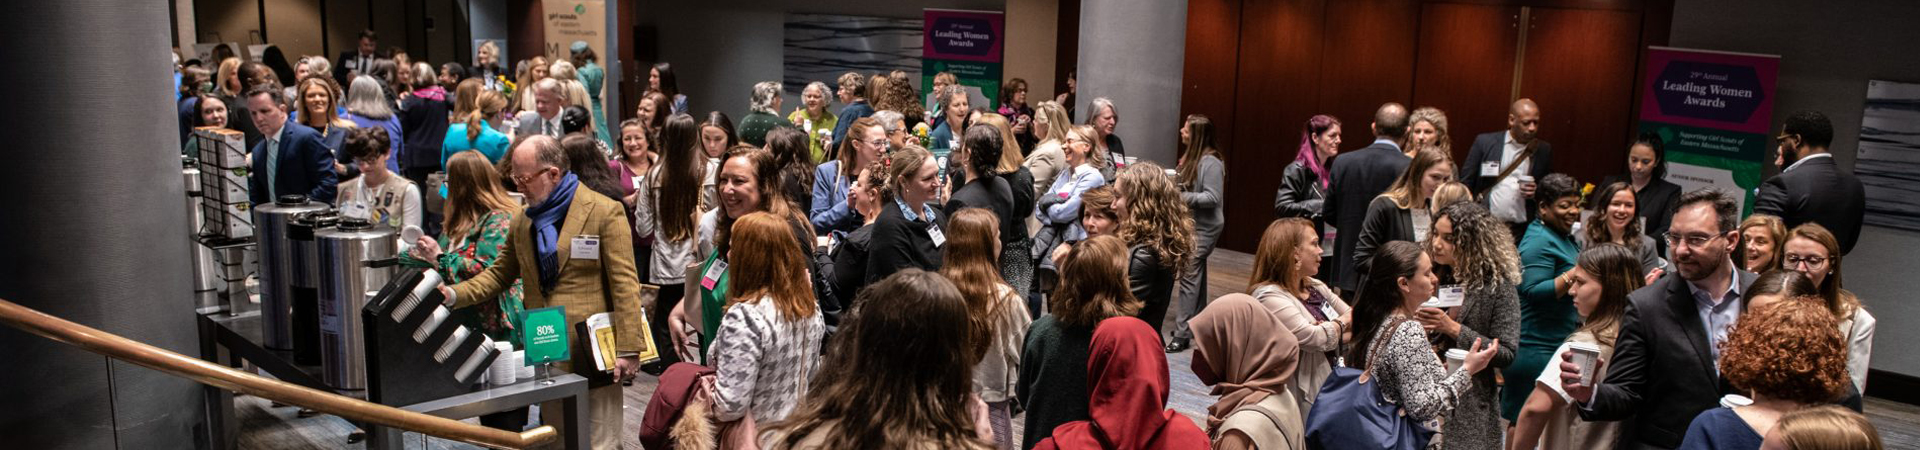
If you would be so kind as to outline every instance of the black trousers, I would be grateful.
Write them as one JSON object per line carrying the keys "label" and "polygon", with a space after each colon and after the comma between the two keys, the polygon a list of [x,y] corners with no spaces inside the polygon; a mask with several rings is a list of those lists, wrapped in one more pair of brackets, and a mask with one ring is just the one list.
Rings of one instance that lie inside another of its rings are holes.
{"label": "black trousers", "polygon": [[671,330],[668,323],[670,312],[679,305],[685,293],[685,284],[661,285],[655,306],[648,311],[651,330],[653,334],[655,346],[662,366],[681,361],[672,347]]}

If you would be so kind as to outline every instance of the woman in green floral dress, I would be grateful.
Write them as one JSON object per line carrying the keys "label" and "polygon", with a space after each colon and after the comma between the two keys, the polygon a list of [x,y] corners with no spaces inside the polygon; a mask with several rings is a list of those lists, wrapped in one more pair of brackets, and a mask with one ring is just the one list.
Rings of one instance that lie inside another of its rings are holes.
{"label": "woman in green floral dress", "polygon": [[[505,193],[486,157],[475,151],[467,151],[454,155],[448,162],[447,195],[443,233],[437,240],[422,236],[401,260],[405,266],[434,269],[442,276],[444,284],[455,284],[477,275],[491,265],[505,247],[511,221],[522,207]],[[455,310],[453,315],[461,324],[480,331],[493,340],[513,342],[519,348],[518,328],[514,325],[523,309],[521,284],[517,281],[494,302],[485,302]]]}

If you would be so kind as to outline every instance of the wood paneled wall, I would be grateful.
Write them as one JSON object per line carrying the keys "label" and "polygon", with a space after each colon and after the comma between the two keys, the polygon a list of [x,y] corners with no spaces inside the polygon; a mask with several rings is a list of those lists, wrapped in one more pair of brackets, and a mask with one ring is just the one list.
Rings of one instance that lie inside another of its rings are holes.
{"label": "wood paneled wall", "polygon": [[1671,0],[1617,1],[1579,0],[1189,0],[1182,114],[1205,114],[1223,127],[1219,140],[1228,161],[1225,248],[1252,252],[1273,211],[1272,204],[1282,171],[1298,151],[1302,124],[1314,114],[1329,114],[1343,120],[1344,151],[1369,145],[1372,112],[1385,101],[1446,110],[1455,159],[1464,159],[1475,134],[1505,130],[1507,105],[1517,96],[1533,98],[1542,106],[1541,136],[1555,145],[1554,169],[1590,183],[1622,170],[1635,119],[1635,83],[1646,45],[1665,45],[1672,8]]}

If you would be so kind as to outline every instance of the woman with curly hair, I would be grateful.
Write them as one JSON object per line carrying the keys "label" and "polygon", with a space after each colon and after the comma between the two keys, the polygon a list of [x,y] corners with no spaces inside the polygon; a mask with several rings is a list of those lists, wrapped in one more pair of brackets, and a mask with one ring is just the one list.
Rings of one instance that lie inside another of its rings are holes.
{"label": "woman with curly hair", "polygon": [[954,449],[983,450],[994,448],[992,443],[982,438],[973,411],[976,402],[969,399],[972,388],[968,376],[977,356],[968,337],[975,325],[967,319],[970,309],[954,282],[933,273],[908,268],[875,284],[831,342],[821,371],[796,409],[783,421],[768,425],[759,438],[764,447],[773,450],[879,448],[918,450]]}
{"label": "woman with curly hair", "polygon": [[[1440,286],[1439,296],[1444,302],[1455,295],[1461,303],[1449,312],[1435,307],[1421,307],[1414,316],[1429,333],[1436,333],[1453,343],[1449,347],[1467,351],[1473,342],[1498,342],[1488,367],[1504,368],[1514,361],[1519,331],[1519,308],[1516,288],[1520,278],[1520,270],[1507,228],[1478,203],[1464,202],[1448,206],[1436,216],[1427,246],[1434,265],[1449,265],[1459,286]],[[1473,376],[1474,389],[1462,393],[1452,414],[1445,424],[1443,449],[1476,449],[1497,447],[1501,441],[1497,388],[1493,371],[1482,371]]]}
{"label": "woman with curly hair", "polygon": [[915,126],[925,122],[926,105],[920,101],[920,96],[914,86],[914,82],[917,75],[910,78],[909,74],[903,71],[895,70],[888,74],[885,89],[875,105],[876,110],[887,111],[894,111],[901,114],[905,125],[904,129],[910,130]]}
{"label": "woman with curly hair", "polygon": [[1149,162],[1142,162],[1126,168],[1117,176],[1115,208],[1121,221],[1119,235],[1131,246],[1128,273],[1129,285],[1134,296],[1145,303],[1138,316],[1159,332],[1177,285],[1177,276],[1190,264],[1194,264],[1195,235],[1192,217],[1178,190],[1159,165]]}
{"label": "woman with curly hair", "polygon": [[1096,327],[1104,319],[1135,315],[1143,306],[1127,288],[1127,245],[1117,236],[1098,236],[1073,245],[1061,266],[1061,280],[1057,292],[1047,297],[1049,314],[1033,321],[1024,340],[1016,394],[1026,412],[1022,448],[1031,448],[1050,434],[1040,430],[1052,430],[1061,424],[1089,418],[1088,362],[1091,341]]}
{"label": "woman with curly hair", "polygon": [[1723,407],[1707,410],[1692,420],[1679,449],[1757,449],[1782,416],[1800,409],[1833,403],[1842,395],[1849,382],[1846,368],[1847,346],[1834,318],[1816,298],[1803,301],[1784,301],[1748,311],[1729,333],[1721,351],[1719,370],[1723,378],[1737,390],[1752,393],[1752,405],[1731,408]]}
{"label": "woman with curly hair", "polygon": [[[1598,347],[1600,360],[1611,360],[1630,292],[1644,285],[1635,251],[1617,244],[1603,243],[1586,249],[1579,256],[1572,277],[1575,285],[1571,289],[1575,307],[1585,322],[1556,351],[1550,360],[1560,360],[1575,343]],[[1577,412],[1569,407],[1569,399],[1561,386],[1559,366],[1550,364],[1534,382],[1511,439],[1513,449],[1554,448],[1605,448],[1617,441],[1622,424],[1612,421],[1590,422],[1580,419]],[[1597,380],[1605,376],[1605,367],[1597,367],[1593,378]]]}
{"label": "woman with curly hair", "polygon": [[1619,244],[1633,251],[1640,260],[1643,276],[1665,268],[1667,263],[1659,255],[1655,240],[1642,231],[1638,213],[1638,195],[1627,182],[1616,182],[1601,187],[1591,201],[1591,213],[1583,223],[1581,232],[1575,236],[1577,242],[1583,249],[1603,243]]}

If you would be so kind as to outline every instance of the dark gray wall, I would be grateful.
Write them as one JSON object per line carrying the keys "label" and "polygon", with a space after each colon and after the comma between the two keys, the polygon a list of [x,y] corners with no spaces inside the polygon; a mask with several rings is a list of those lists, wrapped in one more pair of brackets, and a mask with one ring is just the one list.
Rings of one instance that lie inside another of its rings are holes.
{"label": "dark gray wall", "polygon": [[[904,18],[921,18],[925,8],[1003,11],[1006,0],[843,0],[827,2],[792,2],[773,0],[638,0],[640,21],[658,26],[660,58],[673,64],[682,93],[687,96],[690,111],[700,121],[708,111],[721,110],[736,121],[747,111],[751,87],[755,82],[783,80],[784,15],[790,12]],[[786,108],[791,109],[800,105],[796,98],[786,98]],[[820,80],[832,85],[835,80]],[[833,111],[840,106],[836,100]]]}
{"label": "dark gray wall", "polygon": [[[8,86],[8,107],[0,109],[0,122],[14,125],[0,159],[7,172],[0,180],[0,297],[86,325],[186,354],[197,354],[192,306],[186,216],[170,70],[168,5],[165,1],[79,0],[10,2],[0,21],[10,45],[0,46],[1,84]],[[9,449],[178,449],[195,447],[195,428],[205,423],[197,384],[73,348],[5,326],[0,331],[0,433]]]}
{"label": "dark gray wall", "polygon": [[1077,75],[1076,114],[1081,123],[1094,116],[1089,101],[1104,96],[1113,101],[1119,120],[1114,132],[1121,137],[1128,155],[1172,168],[1177,160],[1178,132],[1180,125],[1181,85],[1185,47],[1187,2],[1183,0],[1085,0],[1081,6]]}
{"label": "dark gray wall", "polygon": [[[1868,80],[1920,82],[1920,58],[1915,51],[1920,35],[1915,19],[1920,18],[1920,1],[1837,0],[1818,2],[1779,0],[1681,0],[1675,6],[1670,44],[1681,47],[1781,55],[1774,123],[1800,110],[1818,110],[1833,119],[1836,133],[1831,152],[1843,167],[1853,167]],[[1920,377],[1920,348],[1899,344],[1920,341],[1920,305],[1910,301],[1912,268],[1920,266],[1920,234],[1867,226],[1859,244],[1845,262],[1847,288],[1858,294],[1879,322],[1871,367]]]}

